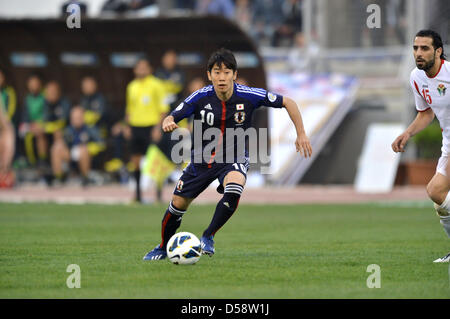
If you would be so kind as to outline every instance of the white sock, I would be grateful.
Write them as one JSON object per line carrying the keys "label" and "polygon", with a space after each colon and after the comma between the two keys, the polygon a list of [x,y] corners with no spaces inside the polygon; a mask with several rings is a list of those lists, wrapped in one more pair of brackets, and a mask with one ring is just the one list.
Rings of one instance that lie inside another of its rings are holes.
{"label": "white sock", "polygon": [[450,210],[450,192],[449,192],[443,202],[439,207],[440,208],[445,209],[448,213]]}
{"label": "white sock", "polygon": [[450,216],[440,216],[440,222],[448,236],[450,239]]}
{"label": "white sock", "polygon": [[450,192],[449,192],[446,197],[444,201],[438,208],[442,210],[437,210],[438,214],[440,218],[440,222],[448,236],[450,239],[450,214],[449,216],[450,208]]}

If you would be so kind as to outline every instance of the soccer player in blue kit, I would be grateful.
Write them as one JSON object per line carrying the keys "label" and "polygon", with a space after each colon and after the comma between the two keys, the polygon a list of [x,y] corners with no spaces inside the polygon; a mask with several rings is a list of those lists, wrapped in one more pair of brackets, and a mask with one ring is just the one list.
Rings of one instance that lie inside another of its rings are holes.
{"label": "soccer player in blue kit", "polygon": [[[192,201],[210,185],[214,180],[218,179],[220,184],[216,191],[224,195],[217,205],[211,222],[201,237],[201,246],[202,254],[213,255],[215,251],[213,238],[218,230],[224,225],[237,209],[240,197],[244,188],[248,166],[248,152],[237,148],[243,144],[235,143],[235,136],[231,137],[231,144],[226,135],[231,135],[229,129],[241,128],[244,130],[251,127],[251,119],[253,111],[261,106],[280,108],[285,108],[295,126],[297,137],[295,143],[296,151],[306,157],[311,157],[312,149],[304,128],[302,118],[297,105],[292,99],[272,93],[260,88],[253,88],[235,83],[237,76],[237,65],[233,52],[223,48],[212,54],[207,63],[207,75],[212,84],[193,93],[163,120],[162,126],[163,132],[171,132],[179,126],[175,123],[194,114],[194,122],[200,123],[200,127],[194,124],[194,139],[191,150],[191,162],[184,170],[175,187],[171,201],[162,220],[161,241],[155,248],[144,256],[143,260],[160,260],[167,257],[166,249],[167,243],[179,227],[183,216]],[[204,140],[208,129],[215,129],[219,134],[213,148],[205,150]],[[197,130],[201,130],[202,143],[195,141]]]}

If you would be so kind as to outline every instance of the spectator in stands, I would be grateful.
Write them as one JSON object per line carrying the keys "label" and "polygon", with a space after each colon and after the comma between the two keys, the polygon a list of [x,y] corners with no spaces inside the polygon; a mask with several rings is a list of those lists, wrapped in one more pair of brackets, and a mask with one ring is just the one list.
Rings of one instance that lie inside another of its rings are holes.
{"label": "spectator in stands", "polygon": [[122,14],[132,11],[152,10],[151,11],[150,15],[155,15],[153,14],[159,11],[158,5],[156,0],[107,0],[102,7],[101,12],[103,14],[105,13]]}
{"label": "spectator in stands", "polygon": [[[386,7],[386,13],[387,15],[386,20],[389,34],[395,36],[399,44],[405,44],[405,40],[406,16],[405,18],[406,12],[406,0],[388,0]],[[438,11],[442,9],[438,7]],[[430,5],[430,10],[432,7]]]}
{"label": "spectator in stands", "polygon": [[125,12],[129,10],[129,5],[127,0],[107,0],[103,5],[101,11],[102,14],[107,13],[122,14]]}
{"label": "spectator in stands", "polygon": [[283,3],[282,8],[283,16],[282,21],[280,25],[276,26],[272,38],[271,45],[276,47],[281,44],[280,40],[287,39],[287,46],[292,47],[294,43],[295,37],[302,32],[302,0],[288,0]]}
{"label": "spectator in stands", "polygon": [[251,5],[251,1],[249,0],[236,0],[234,17],[234,21],[240,26],[242,30],[248,34],[251,34],[252,22],[252,15],[253,9]]}
{"label": "spectator in stands", "polygon": [[15,91],[13,87],[7,84],[7,82],[5,72],[1,67],[0,69],[0,98],[1,98],[7,115],[10,121],[12,122],[16,112],[16,95]]}
{"label": "spectator in stands", "polygon": [[253,7],[254,8],[252,22],[253,27],[251,31],[251,36],[259,43],[272,39],[274,33],[277,28],[282,24],[283,14],[282,8],[283,0],[255,0]]}
{"label": "spectator in stands", "polygon": [[199,14],[210,14],[221,15],[227,18],[232,19],[234,15],[235,10],[235,6],[233,1],[229,0],[198,0],[197,3],[196,12]]}
{"label": "spectator in stands", "polygon": [[[428,0],[427,3],[427,10],[425,11],[426,21],[430,21],[428,23],[429,26],[428,29],[432,29],[440,34],[443,42],[448,44],[449,39],[450,25],[449,17],[450,13],[450,2],[447,0]],[[405,2],[407,0],[402,0]]]}
{"label": "spectator in stands", "polygon": [[162,80],[163,80],[165,86],[168,93],[166,101],[170,106],[172,111],[178,104],[176,103],[181,99],[181,95],[185,85],[185,74],[183,70],[182,71],[178,65],[177,56],[176,50],[170,49],[164,53],[161,61],[163,65],[155,71],[155,76]]}
{"label": "spectator in stands", "polygon": [[318,61],[319,47],[317,43],[317,39],[316,35],[312,35],[309,39],[309,41],[307,44],[305,38],[302,33],[298,33],[295,37],[294,44],[290,50],[288,58],[289,68],[294,71],[299,72],[305,72],[306,70],[313,73],[317,72],[318,65]]}
{"label": "spectator in stands", "polygon": [[177,9],[193,10],[196,8],[196,4],[197,0],[175,0],[174,7]]}
{"label": "spectator in stands", "polygon": [[[372,48],[373,47],[380,47],[385,46],[387,37],[387,36],[386,32],[387,28],[380,27],[382,28],[374,28],[368,29],[371,41]],[[367,5],[365,6],[364,11],[367,12],[367,6],[371,4],[375,4],[379,6],[380,8],[380,12],[387,12],[386,6],[388,5],[387,1],[383,0],[366,0]],[[387,15],[385,14],[381,14],[380,16],[381,22],[381,26],[385,26],[387,24],[386,21]]]}
{"label": "spectator in stands", "polygon": [[45,127],[45,132],[49,134],[57,135],[61,135],[63,130],[68,123],[70,112],[70,102],[66,98],[62,96],[60,85],[55,81],[49,81],[46,86],[44,95],[45,99],[45,111],[44,115]]}
{"label": "spectator in stands", "polygon": [[[47,138],[51,147],[58,140],[62,138],[64,129],[68,123],[70,112],[70,103],[66,98],[62,96],[60,86],[57,81],[51,81],[46,84],[44,96],[45,98],[44,127]],[[40,172],[44,177],[47,184],[51,184],[52,176],[48,168],[47,162],[40,168]]]}
{"label": "spectator in stands", "polygon": [[129,6],[130,10],[140,10],[147,7],[157,5],[157,1],[155,0],[132,0],[130,1],[129,2]]}
{"label": "spectator in stands", "polygon": [[127,177],[127,173],[124,167],[125,155],[125,146],[126,142],[130,141],[131,137],[131,129],[124,120],[122,120],[114,124],[111,129],[111,135],[113,142],[113,158],[105,163],[105,170],[109,173],[115,173],[121,171],[123,178],[122,182],[126,182]]}
{"label": "spectator in stands", "polygon": [[99,131],[102,137],[102,138],[106,138],[107,132],[107,118],[106,120],[107,112],[107,108],[106,101],[103,95],[98,91],[98,87],[97,82],[95,78],[91,76],[87,76],[82,79],[81,84],[81,89],[82,95],[80,100],[80,104],[84,110],[84,120],[87,126],[92,127],[96,127]]}
{"label": "spectator in stands", "polygon": [[48,143],[44,127],[45,103],[45,98],[42,89],[42,82],[41,77],[37,74],[31,74],[27,80],[27,88],[28,92],[24,100],[22,111],[21,123],[19,127],[19,134],[24,140],[25,152],[27,159],[30,164],[35,164],[37,160],[34,151],[34,142],[36,143],[38,162],[41,165],[47,159],[48,149]]}
{"label": "spectator in stands", "polygon": [[[382,13],[387,12],[386,7],[389,3],[384,0],[364,0],[360,1],[349,1],[349,9],[348,16],[351,22],[353,37],[353,45],[356,47],[362,47],[365,43],[364,39],[370,42],[370,46],[375,47],[380,47],[385,45],[386,36],[385,31],[388,29],[384,27],[378,28],[367,28],[366,22],[367,16],[366,10],[369,5],[375,5],[379,6]],[[385,26],[387,14],[381,14],[380,17],[381,21],[380,22],[381,26]]]}
{"label": "spectator in stands", "polygon": [[8,188],[13,186],[15,177],[11,165],[14,153],[15,147],[15,132],[5,105],[3,99],[0,99],[0,188]]}
{"label": "spectator in stands", "polygon": [[103,142],[99,135],[98,130],[94,127],[90,127],[84,123],[84,108],[78,105],[72,108],[70,112],[70,125],[64,129],[64,133],[55,137],[55,141],[51,148],[51,160],[53,175],[59,185],[65,178],[63,170],[63,163],[76,163],[82,176],[82,186],[86,186],[90,183],[89,174],[91,166],[91,160],[104,146]]}
{"label": "spectator in stands", "polygon": [[353,1],[349,2],[349,9],[347,13],[348,19],[350,20],[349,23],[351,23],[352,39],[352,46],[357,47],[362,47],[363,43],[363,40],[367,34],[368,31],[366,23],[367,15],[363,14],[369,4],[366,0],[363,1]]}
{"label": "spectator in stands", "polygon": [[16,145],[16,131],[15,124],[17,119],[16,117],[17,111],[16,94],[14,88],[8,84],[5,70],[0,67],[0,108],[2,112],[0,120],[0,187],[12,187],[15,179],[15,176],[11,166],[16,150],[15,143]]}

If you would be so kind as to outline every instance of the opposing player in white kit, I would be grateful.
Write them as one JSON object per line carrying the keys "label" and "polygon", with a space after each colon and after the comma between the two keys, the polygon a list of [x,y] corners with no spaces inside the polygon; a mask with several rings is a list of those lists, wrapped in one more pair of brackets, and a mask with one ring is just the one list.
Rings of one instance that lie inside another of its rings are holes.
{"label": "opposing player in white kit", "polygon": [[[415,119],[403,133],[396,138],[392,145],[393,152],[403,152],[406,144],[409,139],[429,125],[436,115],[442,129],[442,134],[443,138],[442,143],[441,156],[438,162],[436,173],[427,186],[427,192],[430,199],[434,202],[434,206],[446,233],[450,238],[450,167],[448,167],[448,159],[450,152],[450,62],[446,61],[441,37],[435,32],[431,30],[421,30],[416,35],[413,46],[415,62],[417,67],[411,72],[410,81],[414,95],[416,108],[418,113]],[[450,262],[450,253],[445,256],[434,261],[435,262]]]}

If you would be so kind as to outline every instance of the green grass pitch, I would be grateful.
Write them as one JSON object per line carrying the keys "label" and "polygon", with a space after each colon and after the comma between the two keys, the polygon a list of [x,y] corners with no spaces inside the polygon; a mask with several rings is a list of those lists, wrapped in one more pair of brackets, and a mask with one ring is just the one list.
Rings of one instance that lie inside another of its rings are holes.
{"label": "green grass pitch", "polygon": [[[28,204],[0,204],[0,298],[231,298],[450,298],[449,264],[435,264],[431,261],[450,251],[450,244],[430,204],[424,205],[385,205],[375,204],[341,205],[241,205],[235,215],[216,235],[216,253],[213,257],[203,256],[196,265],[174,265],[166,260],[155,262],[143,262],[142,257],[159,242],[161,221],[166,205],[145,206]],[[184,218],[180,231],[188,231],[200,236],[212,217],[215,205],[198,205],[194,203]],[[69,289],[66,285],[68,264],[78,264],[81,270],[81,288]],[[371,263],[381,266],[381,288],[368,289],[366,282],[369,275],[367,268]]]}

